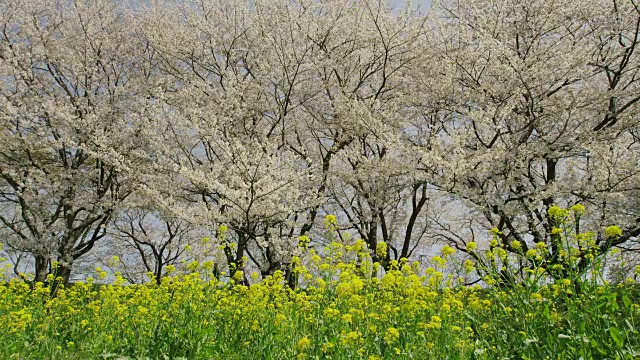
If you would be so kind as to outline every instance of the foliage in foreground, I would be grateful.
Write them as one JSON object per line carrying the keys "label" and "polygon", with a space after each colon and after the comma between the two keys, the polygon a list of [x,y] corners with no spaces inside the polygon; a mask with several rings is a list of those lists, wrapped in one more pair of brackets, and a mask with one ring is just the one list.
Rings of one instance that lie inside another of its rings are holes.
{"label": "foliage in foreground", "polygon": [[441,272],[452,260],[453,248],[445,247],[435,266],[421,272],[417,263],[395,262],[382,278],[376,276],[378,265],[371,262],[363,242],[359,241],[352,246],[330,245],[323,257],[311,252],[307,266],[298,265],[294,272],[302,286],[295,290],[288,288],[282,272],[248,287],[234,281],[224,282],[210,278],[207,270],[164,278],[161,284],[124,285],[121,277],[112,285],[99,286],[91,280],[58,290],[57,296],[52,298],[48,288],[38,282],[33,288],[15,279],[0,287],[0,357],[4,359],[97,359],[105,358],[198,359],[483,359],[633,359],[640,355],[638,293],[631,281],[625,286],[609,285],[593,278],[562,279],[552,282],[542,280],[543,271],[532,269],[524,282],[513,286],[488,288],[456,286],[458,279]]}

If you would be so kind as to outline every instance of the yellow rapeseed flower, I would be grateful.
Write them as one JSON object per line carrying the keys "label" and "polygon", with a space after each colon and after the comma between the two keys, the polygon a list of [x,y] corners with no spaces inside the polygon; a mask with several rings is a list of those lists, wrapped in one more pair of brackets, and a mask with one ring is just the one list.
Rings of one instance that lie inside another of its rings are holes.
{"label": "yellow rapeseed flower", "polygon": [[448,256],[454,253],[455,253],[456,250],[453,248],[449,246],[444,246],[442,249],[442,253],[444,257]]}
{"label": "yellow rapeseed flower", "polygon": [[322,348],[321,348],[324,353],[328,353],[332,351],[332,350],[335,346],[336,345],[332,342],[328,342],[324,344],[323,343]]}
{"label": "yellow rapeseed flower", "polygon": [[385,333],[384,338],[385,344],[386,342],[389,346],[390,345],[396,342],[399,338],[400,334],[398,329],[394,327],[389,327]]}
{"label": "yellow rapeseed flower", "polygon": [[554,205],[549,208],[548,213],[550,217],[554,219],[561,220],[565,219],[569,214],[568,210],[562,208]]}
{"label": "yellow rapeseed flower", "polygon": [[446,259],[445,261],[442,257],[435,255],[432,259],[433,263],[434,263],[439,267],[444,267],[446,263]]}
{"label": "yellow rapeseed flower", "polygon": [[297,346],[299,351],[303,352],[310,346],[311,342],[312,341],[308,338],[306,337],[302,337],[298,342]]}
{"label": "yellow rapeseed flower", "polygon": [[570,210],[577,214],[579,216],[583,215],[585,211],[585,207],[581,204],[576,204],[572,206],[571,205]]}
{"label": "yellow rapeseed flower", "polygon": [[386,257],[387,253],[387,246],[386,242],[382,241],[376,245],[376,249],[375,251],[377,256],[380,257]]}
{"label": "yellow rapeseed flower", "polygon": [[341,317],[342,321],[346,323],[352,323],[353,321],[353,316],[350,314],[343,314]]}
{"label": "yellow rapeseed flower", "polygon": [[618,237],[622,235],[622,229],[617,226],[610,226],[605,229],[605,237],[608,238],[613,238]]}

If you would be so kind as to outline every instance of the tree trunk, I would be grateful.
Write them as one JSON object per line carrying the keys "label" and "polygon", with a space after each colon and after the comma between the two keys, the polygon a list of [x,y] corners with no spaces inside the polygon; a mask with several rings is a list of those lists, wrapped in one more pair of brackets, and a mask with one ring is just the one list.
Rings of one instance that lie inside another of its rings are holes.
{"label": "tree trunk", "polygon": [[156,267],[154,277],[155,277],[155,281],[157,285],[161,285],[162,281],[162,274],[163,264],[161,256],[160,258],[156,259]]}
{"label": "tree trunk", "polygon": [[61,285],[65,287],[69,286],[70,277],[72,269],[72,264],[65,262],[59,262],[59,263],[56,269],[53,269],[54,280],[50,285],[51,291],[51,295],[54,296],[58,293],[57,292]]}
{"label": "tree trunk", "polygon": [[39,255],[35,255],[35,273],[34,284],[40,282],[45,283],[47,279],[46,278],[49,270],[48,268],[49,262],[47,257]]}

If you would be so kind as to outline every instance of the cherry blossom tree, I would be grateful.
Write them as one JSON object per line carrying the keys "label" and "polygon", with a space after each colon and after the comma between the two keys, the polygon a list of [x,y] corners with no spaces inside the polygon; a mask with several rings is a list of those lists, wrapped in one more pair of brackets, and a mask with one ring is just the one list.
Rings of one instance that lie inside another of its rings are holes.
{"label": "cherry blossom tree", "polygon": [[[309,182],[313,179],[309,163],[286,145],[290,129],[289,113],[295,105],[292,97],[300,64],[297,54],[280,54],[267,43],[281,41],[286,29],[273,29],[266,25],[275,20],[258,3],[252,11],[243,2],[227,1],[151,8],[143,24],[146,40],[162,59],[158,69],[175,83],[175,88],[163,94],[163,108],[158,117],[163,119],[168,136],[162,141],[172,144],[164,153],[164,164],[177,173],[183,182],[182,195],[200,204],[201,213],[193,215],[202,225],[214,230],[221,224],[226,224],[231,232],[222,245],[229,269],[241,269],[250,257],[263,273],[272,273],[294,237],[297,215],[313,204]],[[157,32],[159,24],[172,25],[178,34]]]}
{"label": "cherry blossom tree", "polygon": [[[319,2],[259,1],[248,7],[244,2],[226,1],[151,8],[145,25],[147,42],[162,58],[159,70],[174,80],[176,88],[165,95],[167,125],[172,123],[178,138],[166,141],[178,144],[181,155],[170,160],[191,186],[190,193],[199,195],[206,204],[214,229],[217,223],[229,223],[235,248],[227,250],[229,265],[236,266],[245,254],[266,276],[287,262],[285,249],[296,249],[297,237],[318,229],[317,213],[335,211],[349,223],[348,227],[367,237],[370,248],[375,251],[378,231],[387,241],[402,232],[398,256],[408,256],[421,238],[412,231],[426,201],[426,183],[409,175],[418,161],[404,167],[402,148],[413,95],[406,93],[416,61],[423,60],[419,45],[424,43],[426,18],[408,9],[393,15],[391,6],[378,2],[349,3],[339,1]],[[355,169],[363,180],[375,173],[384,174],[373,187],[361,184],[351,190],[341,189],[353,185],[348,178]],[[377,199],[366,206],[374,208],[355,216],[346,193],[339,194],[341,190],[350,191],[363,201]],[[396,178],[400,200],[386,204],[394,196],[381,196],[388,180]],[[408,227],[403,231],[395,225],[384,221],[406,221]],[[409,214],[405,211],[413,194],[416,202]],[[170,25],[174,31],[164,33],[157,30]],[[357,155],[373,166],[361,165]],[[366,148],[381,152],[373,155]],[[324,207],[329,199],[333,206]],[[364,154],[357,153],[364,146]]]}
{"label": "cherry blossom tree", "polygon": [[8,1],[0,5],[0,75],[2,79],[0,85],[0,222],[10,234],[5,240],[8,249],[26,253],[33,257],[35,281],[44,281],[50,272],[68,282],[75,261],[92,250],[105,235],[115,210],[132,192],[138,166],[145,162],[144,143],[144,124],[139,115],[144,107],[135,95],[137,90],[138,53],[143,51],[128,34],[128,19],[123,9],[110,1],[60,3],[55,1]]}
{"label": "cherry blossom tree", "polygon": [[[423,161],[427,177],[442,190],[453,195],[481,214],[481,226],[498,229],[503,246],[510,251],[516,251],[511,245],[515,239],[527,251],[533,243],[543,243],[551,247],[549,263],[558,262],[559,246],[554,230],[557,222],[549,211],[555,204],[567,207],[580,203],[588,209],[581,224],[598,232],[597,244],[602,252],[640,235],[638,208],[629,205],[640,184],[639,144],[637,140],[640,60],[637,50],[640,32],[640,11],[636,1],[462,1],[437,3],[433,14],[434,32],[431,44],[438,57],[435,72],[440,89],[423,97],[424,107],[440,113],[438,142],[424,149]],[[619,224],[624,231],[612,241],[603,235],[603,228],[613,224]],[[465,252],[465,239],[449,234],[445,237]],[[435,89],[433,78],[422,78],[425,85]]]}
{"label": "cherry blossom tree", "polygon": [[[637,250],[640,184],[639,129],[640,12],[637,0],[478,0],[445,0],[434,2],[428,15],[383,1],[303,0],[221,0],[144,2],[131,4],[102,0],[79,2],[13,0],[0,4],[0,233],[18,268],[33,258],[35,281],[45,281],[49,273],[68,281],[74,265],[103,243],[130,271],[151,271],[159,282],[170,264],[198,256],[184,252],[185,244],[197,248],[198,238],[208,236],[230,275],[248,265],[265,277],[289,266],[303,235],[317,248],[328,241],[320,218],[334,213],[338,228],[363,239],[374,259],[387,268],[392,259],[413,258],[429,252],[433,240],[442,239],[473,256],[466,245],[491,227],[506,251],[526,251],[541,242],[550,248],[548,263],[558,262],[557,220],[548,210],[582,204],[581,229],[592,230],[601,253],[615,246]],[[615,223],[623,230],[612,239],[603,230]],[[242,271],[238,280],[249,283]]]}

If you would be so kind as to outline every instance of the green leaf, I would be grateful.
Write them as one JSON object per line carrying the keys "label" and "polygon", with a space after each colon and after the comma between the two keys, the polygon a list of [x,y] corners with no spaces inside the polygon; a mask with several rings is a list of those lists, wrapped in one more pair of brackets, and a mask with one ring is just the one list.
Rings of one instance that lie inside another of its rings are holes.
{"label": "green leaf", "polygon": [[611,293],[608,298],[609,304],[612,310],[616,311],[619,310],[619,306],[617,302],[617,293]]}
{"label": "green leaf", "polygon": [[590,342],[591,345],[593,349],[595,349],[601,355],[605,355],[608,353],[606,352],[600,348],[598,344],[595,340],[591,339]]}
{"label": "green leaf", "polygon": [[628,319],[625,319],[625,323],[627,326],[627,331],[632,333],[637,332],[637,329],[630,323]]}
{"label": "green leaf", "polygon": [[626,309],[630,309],[632,304],[632,302],[630,298],[625,294],[622,297],[623,303]]}
{"label": "green leaf", "polygon": [[611,336],[618,348],[622,348],[624,341],[623,336],[620,330],[616,327],[611,327],[609,330]]}

